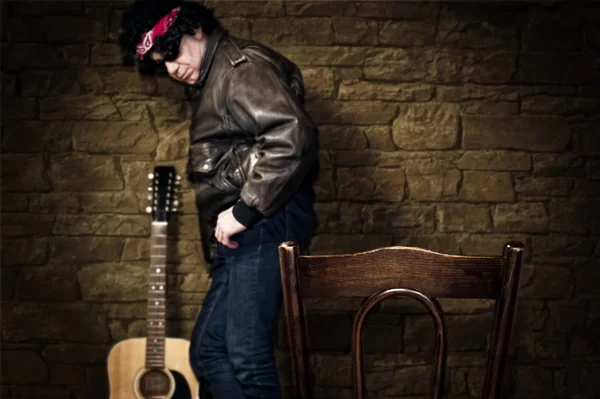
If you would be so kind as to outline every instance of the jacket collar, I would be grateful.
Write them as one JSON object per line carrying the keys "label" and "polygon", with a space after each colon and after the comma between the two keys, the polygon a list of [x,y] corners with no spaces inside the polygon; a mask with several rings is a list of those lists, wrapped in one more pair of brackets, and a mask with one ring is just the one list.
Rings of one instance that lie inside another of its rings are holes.
{"label": "jacket collar", "polygon": [[195,86],[203,87],[207,77],[220,41],[227,33],[223,28],[217,26],[213,31],[208,37],[205,51],[201,63],[200,71],[200,75],[197,81],[194,85]]}

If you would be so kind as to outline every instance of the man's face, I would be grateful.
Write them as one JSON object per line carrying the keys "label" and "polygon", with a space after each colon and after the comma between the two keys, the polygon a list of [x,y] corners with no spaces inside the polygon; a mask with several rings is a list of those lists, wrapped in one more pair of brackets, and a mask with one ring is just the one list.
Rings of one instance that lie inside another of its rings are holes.
{"label": "man's face", "polygon": [[[190,85],[195,84],[200,75],[200,70],[202,58],[206,47],[206,39],[201,30],[199,28],[195,36],[185,35],[183,36],[180,44],[179,53],[176,59],[169,61],[165,61],[165,65],[168,73],[174,80]],[[152,59],[158,62],[165,56],[157,53],[152,53]]]}

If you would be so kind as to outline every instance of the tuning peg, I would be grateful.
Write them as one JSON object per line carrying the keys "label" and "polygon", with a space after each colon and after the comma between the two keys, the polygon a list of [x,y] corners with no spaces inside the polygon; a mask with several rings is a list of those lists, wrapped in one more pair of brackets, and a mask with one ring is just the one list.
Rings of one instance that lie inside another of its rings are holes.
{"label": "tuning peg", "polygon": [[179,205],[179,201],[178,200],[174,200],[173,202],[173,206],[176,207]]}
{"label": "tuning peg", "polygon": [[146,211],[147,213],[151,213],[152,211],[152,209],[149,205],[147,208],[146,206]]}
{"label": "tuning peg", "polygon": [[150,185],[150,187],[148,187],[148,191],[151,191],[149,192],[153,191],[153,189]]}
{"label": "tuning peg", "polygon": [[154,174],[153,173],[149,173],[148,175],[148,179],[151,180],[154,178]]}
{"label": "tuning peg", "polygon": [[175,206],[173,209],[172,207],[172,212],[177,212],[177,208]]}
{"label": "tuning peg", "polygon": [[149,194],[147,197],[147,199],[151,201],[152,199],[152,195]]}

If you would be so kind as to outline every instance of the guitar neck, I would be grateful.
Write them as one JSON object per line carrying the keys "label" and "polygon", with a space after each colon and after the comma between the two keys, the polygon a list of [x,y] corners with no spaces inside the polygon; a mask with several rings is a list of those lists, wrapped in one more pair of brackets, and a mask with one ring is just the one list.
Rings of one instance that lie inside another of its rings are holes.
{"label": "guitar neck", "polygon": [[165,350],[166,298],[167,283],[166,270],[167,240],[167,222],[153,222],[151,230],[151,255],[149,273],[147,319],[146,368],[164,368]]}

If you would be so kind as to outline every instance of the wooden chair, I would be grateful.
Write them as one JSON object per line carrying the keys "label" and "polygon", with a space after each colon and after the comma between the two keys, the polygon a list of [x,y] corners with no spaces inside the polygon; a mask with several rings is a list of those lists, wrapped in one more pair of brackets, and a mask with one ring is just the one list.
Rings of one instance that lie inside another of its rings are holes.
{"label": "wooden chair", "polygon": [[518,242],[510,242],[505,245],[502,256],[494,257],[447,255],[418,248],[402,247],[389,247],[361,253],[341,255],[299,256],[299,246],[292,242],[284,242],[279,248],[285,311],[291,355],[292,369],[298,399],[313,399],[314,395],[309,364],[308,343],[304,298],[362,297],[368,298],[359,309],[354,322],[352,337],[352,373],[355,398],[365,399],[365,384],[361,334],[365,317],[375,305],[392,296],[410,297],[422,303],[433,317],[436,333],[434,365],[432,370],[430,398],[442,398],[446,357],[446,334],[442,310],[435,298],[494,298],[496,303],[488,352],[488,357],[483,398],[499,398],[516,305],[520,274],[523,258],[524,245]]}

